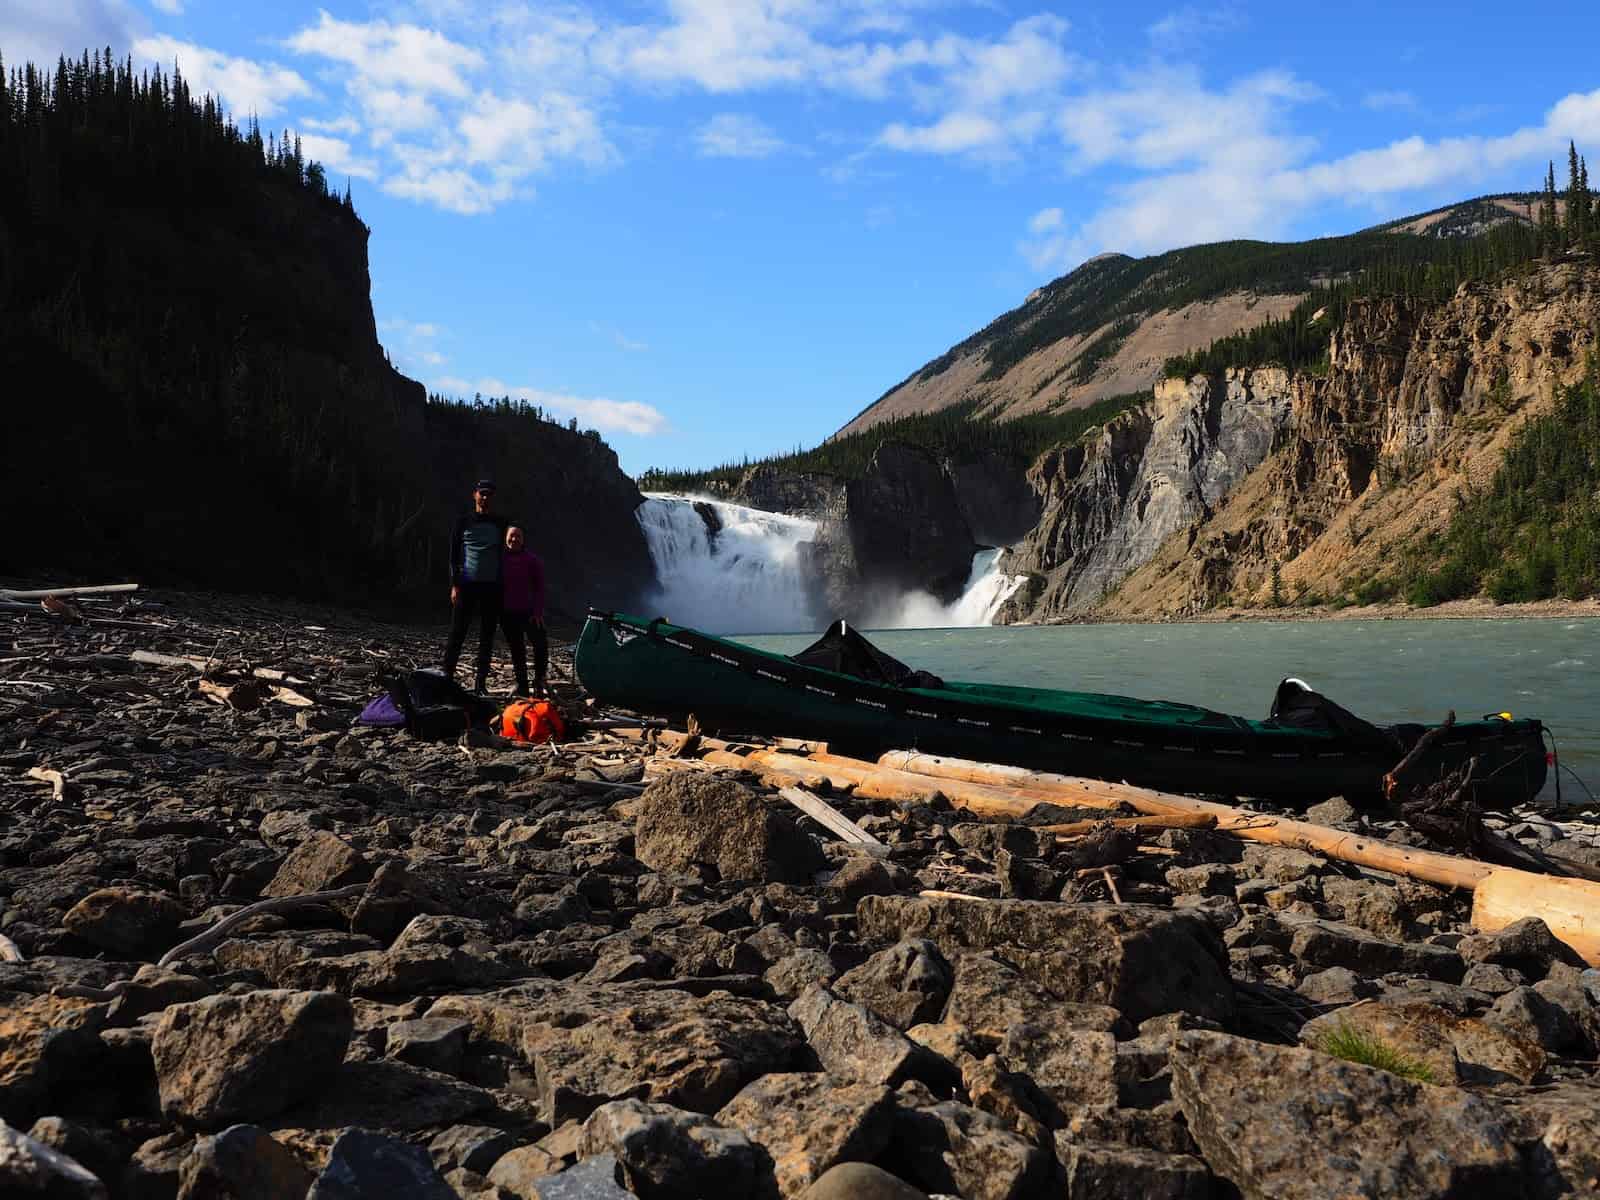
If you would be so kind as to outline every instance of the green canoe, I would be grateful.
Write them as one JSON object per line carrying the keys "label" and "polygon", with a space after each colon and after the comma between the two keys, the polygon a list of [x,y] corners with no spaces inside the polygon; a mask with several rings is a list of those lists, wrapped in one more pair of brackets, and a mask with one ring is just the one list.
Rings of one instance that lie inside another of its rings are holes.
{"label": "green canoe", "polygon": [[[732,735],[761,733],[827,740],[839,752],[872,755],[896,748],[989,761],[1194,794],[1258,797],[1305,805],[1338,795],[1363,804],[1378,798],[1381,779],[1428,729],[1422,725],[1372,726],[1289,679],[1280,687],[1273,718],[1258,722],[1186,704],[1095,694],[940,680],[912,672],[840,624],[808,651],[791,659],[667,623],[611,613],[591,613],[578,643],[575,668],[585,689],[604,703],[679,718],[693,713],[705,728]],[[1456,723],[1409,767],[1409,779],[1438,779],[1476,757],[1474,799],[1488,807],[1501,807],[1531,799],[1545,783],[1547,764],[1540,721],[1492,719]]]}

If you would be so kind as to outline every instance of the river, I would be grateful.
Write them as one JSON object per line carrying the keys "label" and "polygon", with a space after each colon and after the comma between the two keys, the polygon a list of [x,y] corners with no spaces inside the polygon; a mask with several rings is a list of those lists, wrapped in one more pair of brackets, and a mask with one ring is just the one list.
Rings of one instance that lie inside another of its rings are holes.
{"label": "river", "polygon": [[[1404,721],[1436,723],[1453,707],[1461,720],[1501,711],[1542,719],[1554,734],[1562,762],[1561,798],[1568,806],[1585,800],[1584,787],[1600,796],[1600,619],[1511,619],[1469,620],[1314,621],[1090,625],[893,630],[871,633],[874,642],[899,659],[948,678],[1107,693],[1189,702],[1249,717],[1265,717],[1278,680],[1294,675],[1355,713],[1380,724]],[[740,638],[751,645],[790,654],[808,644],[813,634]],[[1554,772],[1543,796],[1555,798]]]}

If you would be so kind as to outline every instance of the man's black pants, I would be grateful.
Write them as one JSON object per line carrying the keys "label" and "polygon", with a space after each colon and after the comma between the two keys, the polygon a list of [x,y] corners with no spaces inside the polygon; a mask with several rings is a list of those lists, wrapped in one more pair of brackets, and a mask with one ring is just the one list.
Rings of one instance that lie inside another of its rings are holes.
{"label": "man's black pants", "polygon": [[523,696],[530,693],[527,671],[525,640],[531,636],[535,659],[535,678],[541,686],[546,680],[548,656],[548,642],[546,630],[542,622],[533,623],[528,614],[505,611],[501,615],[501,626],[506,635],[516,675],[518,692]]}
{"label": "man's black pants", "polygon": [[459,598],[453,609],[452,622],[443,664],[444,673],[453,679],[468,629],[475,615],[479,616],[480,624],[475,683],[478,690],[485,690],[491,663],[496,626],[502,610],[502,583],[497,581],[490,583],[465,582],[459,585]]}

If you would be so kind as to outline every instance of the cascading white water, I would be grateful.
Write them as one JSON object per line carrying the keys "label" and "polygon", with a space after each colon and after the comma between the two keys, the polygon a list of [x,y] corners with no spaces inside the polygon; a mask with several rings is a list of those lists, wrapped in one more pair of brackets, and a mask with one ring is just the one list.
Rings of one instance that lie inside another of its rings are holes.
{"label": "cascading white water", "polygon": [[[813,629],[820,620],[808,605],[808,589],[801,570],[799,545],[816,537],[815,521],[712,500],[668,494],[649,494],[636,513],[656,569],[658,586],[650,598],[651,613],[713,633],[793,632]],[[1024,578],[1000,571],[1001,549],[989,549],[976,553],[963,594],[948,605],[928,593],[912,592],[879,607],[864,623],[881,628],[925,628],[989,625]],[[714,533],[696,506],[704,506],[721,526]]]}
{"label": "cascading white water", "polygon": [[[815,537],[816,522],[717,501],[649,493],[636,513],[656,570],[658,586],[651,598],[651,613],[713,633],[789,632],[810,629],[814,623],[799,565],[799,544]],[[707,505],[722,527],[713,533],[695,504]]]}

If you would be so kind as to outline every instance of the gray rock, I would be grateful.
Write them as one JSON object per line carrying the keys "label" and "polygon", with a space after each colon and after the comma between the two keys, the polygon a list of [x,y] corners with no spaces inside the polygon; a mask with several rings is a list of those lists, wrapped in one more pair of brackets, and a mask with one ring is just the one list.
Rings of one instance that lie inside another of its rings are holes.
{"label": "gray rock", "polygon": [[115,954],[134,957],[158,955],[179,941],[178,928],[187,915],[183,905],[171,896],[160,892],[128,887],[100,888],[80,900],[64,915],[63,925],[70,932],[97,947]]}
{"label": "gray rock", "polygon": [[928,1200],[926,1194],[876,1166],[867,1163],[851,1162],[834,1166],[817,1178],[800,1196],[800,1200]]}
{"label": "gray rock", "polygon": [[284,1112],[281,1121],[303,1128],[332,1129],[354,1126],[381,1127],[397,1133],[451,1124],[494,1107],[493,1094],[452,1077],[393,1060],[348,1062],[309,1099]]}
{"label": "gray rock", "polygon": [[515,1148],[517,1139],[511,1134],[495,1127],[475,1125],[455,1125],[434,1136],[429,1144],[429,1151],[438,1169],[446,1172],[452,1168],[462,1168],[484,1176],[505,1154]]}
{"label": "gray rock", "polygon": [[19,1123],[30,1122],[47,1112],[54,1097],[68,1094],[77,1086],[88,1081],[103,1059],[104,1049],[98,1034],[105,1021],[106,1007],[80,998],[12,994],[0,996],[0,1118]]}
{"label": "gray rock", "polygon": [[411,1200],[459,1200],[435,1169],[427,1151],[420,1147],[364,1130],[352,1129],[342,1134],[333,1145],[326,1163],[304,1200],[396,1200],[399,1196]]}
{"label": "gray rock", "polygon": [[319,1091],[338,1071],[352,1035],[353,1016],[349,1001],[327,992],[293,992],[280,990],[216,996],[166,1009],[156,1028],[151,1046],[165,1115],[200,1128],[212,1128],[273,1115]]}
{"label": "gray rock", "polygon": [[634,857],[651,868],[663,872],[687,872],[698,866],[713,867],[724,880],[809,884],[829,864],[814,841],[786,816],[737,783],[706,775],[681,773],[654,782],[640,795]]}
{"label": "gray rock", "polygon": [[1521,1162],[1513,1121],[1501,1105],[1454,1088],[1433,1088],[1381,1071],[1336,1060],[1314,1051],[1274,1046],[1220,1034],[1191,1032],[1176,1038],[1172,1053],[1173,1091],[1208,1166],[1249,1196],[1284,1200],[1320,1200],[1331,1195],[1418,1198],[1517,1194],[1521,1184]]}
{"label": "gray rock", "polygon": [[890,1089],[878,1085],[841,1083],[821,1073],[768,1074],[747,1086],[716,1114],[718,1123],[740,1129],[770,1154],[780,1194],[790,1198],[800,1193],[837,1163],[876,1160],[893,1135],[895,1103]]}
{"label": "gray rock", "polygon": [[1220,896],[1231,897],[1235,894],[1236,876],[1232,867],[1226,864],[1208,863],[1170,868],[1165,873],[1166,883],[1175,893],[1198,896]]}
{"label": "gray rock", "polygon": [[1021,1024],[1011,1027],[1000,1047],[1001,1058],[1014,1070],[1024,1073],[1068,1115],[1084,1109],[1114,1106],[1119,1102],[1117,1041],[1111,1033],[1074,1030],[1059,1030],[1035,1024]]}
{"label": "gray rock", "polygon": [[1563,1008],[1532,988],[1523,986],[1506,993],[1498,998],[1484,1019],[1489,1024],[1538,1044],[1552,1053],[1560,1053],[1582,1043],[1582,1032],[1573,1017]]}
{"label": "gray rock", "polygon": [[1061,1146],[1061,1160],[1065,1171],[1067,1200],[1209,1200],[1212,1193],[1212,1177],[1204,1163],[1194,1157],[1100,1142],[1073,1141]]}
{"label": "gray rock", "polygon": [[388,1027],[385,1054],[403,1062],[448,1074],[458,1074],[464,1053],[470,1024],[464,1020],[443,1018],[423,1018],[398,1022]]}
{"label": "gray rock", "polygon": [[631,1194],[616,1182],[620,1171],[619,1164],[613,1156],[603,1155],[581,1162],[557,1174],[536,1181],[534,1196],[529,1200],[632,1200]]}
{"label": "gray rock", "polygon": [[1213,929],[1197,918],[1144,905],[1054,904],[1024,901],[965,902],[931,898],[868,897],[857,911],[862,936],[887,941],[926,936],[949,958],[965,951],[990,950],[1014,963],[1021,973],[1060,1001],[1111,1005],[1134,1023],[1162,1012],[1185,1010],[1225,1022],[1233,1016],[1233,991],[1222,946]]}
{"label": "gray rock", "polygon": [[863,1006],[842,1000],[821,984],[814,984],[789,1006],[788,1013],[798,1023],[825,1070],[839,1079],[855,1082],[895,1086],[911,1078],[938,1085],[952,1083],[955,1073],[951,1065],[895,1029]]}
{"label": "gray rock", "polygon": [[1454,951],[1436,946],[1387,940],[1351,926],[1329,921],[1286,915],[1279,918],[1291,932],[1288,953],[1306,965],[1318,968],[1342,966],[1369,977],[1393,972],[1423,976],[1451,983],[1459,982],[1465,970],[1461,957]]}
{"label": "gray rock", "polygon": [[112,1004],[107,1019],[114,1024],[131,1024],[143,1016],[160,1011],[174,1004],[191,1002],[212,994],[215,989],[209,980],[173,969],[146,963],[142,965]]}
{"label": "gray rock", "polygon": [[791,999],[798,996],[813,984],[830,984],[838,975],[838,968],[827,954],[815,949],[797,949],[773,965],[762,976],[780,999]]}
{"label": "gray rock", "polygon": [[771,1157],[742,1131],[668,1105],[626,1099],[597,1108],[584,1125],[580,1151],[584,1157],[610,1153],[621,1166],[623,1182],[640,1200],[698,1200],[705,1195],[753,1198],[776,1194]]}
{"label": "gray rock", "polygon": [[1462,958],[1471,963],[1485,963],[1513,968],[1535,982],[1545,978],[1554,963],[1565,963],[1581,970],[1588,965],[1575,950],[1556,939],[1541,918],[1529,917],[1510,924],[1491,934],[1474,936],[1464,939],[1459,948]]}
{"label": "gray rock", "polygon": [[1296,990],[1308,999],[1319,1004],[1347,1004],[1376,995],[1379,990],[1378,986],[1345,967],[1331,967],[1311,974],[1302,979]]}
{"label": "gray rock", "polygon": [[1357,823],[1359,819],[1359,811],[1343,797],[1336,796],[1324,802],[1308,807],[1301,818],[1310,822],[1327,826],[1340,826]]}
{"label": "gray rock", "polygon": [[332,833],[314,830],[306,836],[285,859],[270,882],[262,890],[263,896],[274,897],[299,895],[334,889],[355,883],[364,882],[373,876],[373,868],[358,851]]}
{"label": "gray rock", "polygon": [[1468,968],[1461,982],[1462,986],[1493,996],[1499,996],[1527,984],[1527,980],[1521,972],[1512,967],[1482,962],[1476,962]]}
{"label": "gray rock", "polygon": [[235,1125],[217,1134],[199,1139],[181,1167],[178,1200],[304,1200],[314,1177],[294,1155],[262,1129],[249,1125]]}
{"label": "gray rock", "polygon": [[879,1160],[880,1165],[931,1193],[951,1193],[970,1200],[1026,1200],[1043,1194],[1054,1174],[1052,1156],[1006,1127],[997,1117],[948,1100],[925,1108],[899,1108],[896,1113],[895,1134],[889,1150]]}
{"label": "gray rock", "polygon": [[1026,1022],[1061,1028],[1111,1031],[1125,1026],[1121,1013],[1110,1005],[1063,1002],[1009,964],[984,954],[960,954],[954,961],[954,978],[943,1016],[944,1022],[962,1025],[979,1035],[999,1039],[1015,1024]]}
{"label": "gray rock", "polygon": [[75,1160],[0,1121],[0,1195],[21,1200],[34,1195],[47,1200],[106,1200],[108,1190],[99,1178]]}
{"label": "gray rock", "polygon": [[922,1023],[936,1021],[943,1011],[953,983],[953,969],[933,942],[922,939],[902,941],[889,949],[875,953],[859,966],[840,976],[832,988],[838,995],[865,1006],[882,1019],[901,1031]]}
{"label": "gray rock", "polygon": [[29,1137],[78,1162],[103,1181],[117,1181],[128,1159],[130,1147],[115,1133],[59,1117],[39,1118],[28,1132]]}
{"label": "gray rock", "polygon": [[1286,884],[1311,876],[1321,876],[1330,870],[1325,859],[1293,848],[1259,843],[1247,843],[1241,848],[1242,860],[1239,870],[1243,874],[1275,884]]}
{"label": "gray rock", "polygon": [[174,1200],[177,1194],[182,1166],[187,1159],[194,1140],[190,1134],[175,1132],[147,1140],[136,1148],[123,1172],[121,1195],[129,1200]]}
{"label": "gray rock", "polygon": [[900,891],[908,882],[906,874],[902,868],[865,855],[857,855],[846,859],[825,885],[832,906],[839,911],[853,911],[859,900],[868,895],[892,895]]}

